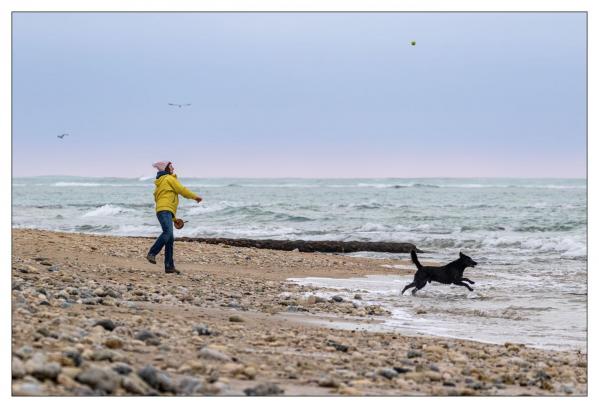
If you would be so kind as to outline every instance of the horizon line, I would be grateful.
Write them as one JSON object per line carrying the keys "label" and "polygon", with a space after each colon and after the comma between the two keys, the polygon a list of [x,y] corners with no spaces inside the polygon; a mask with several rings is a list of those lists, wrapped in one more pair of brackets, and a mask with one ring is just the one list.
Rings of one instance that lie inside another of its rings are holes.
{"label": "horizon line", "polygon": [[[588,176],[580,177],[546,176],[455,176],[429,176],[421,177],[415,176],[407,177],[393,176],[361,177],[350,176],[346,177],[314,177],[280,176],[272,177],[258,176],[254,177],[240,176],[180,176],[176,173],[178,177],[185,178],[216,179],[271,179],[275,180],[288,179],[311,180],[318,179],[340,180],[345,179],[554,179],[577,180],[588,180]],[[149,175],[131,176],[84,176],[78,175],[56,174],[28,176],[16,176],[11,174],[11,179],[16,178],[56,177],[70,177],[95,178],[138,179],[144,177],[154,177]]]}

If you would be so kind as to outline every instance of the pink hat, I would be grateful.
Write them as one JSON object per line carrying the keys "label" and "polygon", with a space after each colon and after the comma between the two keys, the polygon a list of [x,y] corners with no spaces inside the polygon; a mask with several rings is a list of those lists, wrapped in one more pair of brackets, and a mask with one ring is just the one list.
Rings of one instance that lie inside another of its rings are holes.
{"label": "pink hat", "polygon": [[165,171],[169,163],[172,163],[169,161],[161,161],[153,164],[152,166],[156,168],[160,171]]}

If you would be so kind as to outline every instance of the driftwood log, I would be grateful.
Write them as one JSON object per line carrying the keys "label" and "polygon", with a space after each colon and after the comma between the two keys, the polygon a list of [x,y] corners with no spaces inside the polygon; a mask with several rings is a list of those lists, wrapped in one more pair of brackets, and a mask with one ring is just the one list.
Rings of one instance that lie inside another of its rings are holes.
{"label": "driftwood log", "polygon": [[192,242],[197,242],[211,244],[221,244],[240,247],[248,247],[289,251],[298,250],[301,252],[317,252],[340,253],[359,252],[363,251],[370,252],[409,253],[412,249],[421,254],[422,251],[417,248],[414,244],[408,243],[384,242],[336,241],[315,241],[293,240],[264,240],[242,239],[214,238],[196,238],[182,237],[176,239],[177,241]]}

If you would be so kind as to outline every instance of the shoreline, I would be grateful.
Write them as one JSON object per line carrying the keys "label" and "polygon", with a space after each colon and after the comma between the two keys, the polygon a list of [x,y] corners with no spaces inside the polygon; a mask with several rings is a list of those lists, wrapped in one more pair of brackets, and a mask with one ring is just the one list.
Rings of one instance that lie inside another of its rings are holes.
{"label": "shoreline", "polygon": [[[352,307],[352,301],[297,297],[303,287],[285,280],[309,276],[347,278],[379,274],[412,274],[408,261],[393,261],[406,264],[406,270],[383,267],[388,260],[214,245],[176,241],[175,258],[182,275],[164,275],[158,256],[158,265],[151,265],[144,259],[150,237],[136,238],[12,228],[12,317],[13,395],[149,395],[153,393],[173,395],[242,395],[256,393],[295,395],[587,395],[587,354],[570,351],[547,350],[508,343],[503,345],[435,336],[332,328],[309,322],[312,318],[328,320],[327,314],[340,321],[352,319],[372,325],[388,312],[379,307]],[[110,331],[95,323],[106,318],[116,325]]]}

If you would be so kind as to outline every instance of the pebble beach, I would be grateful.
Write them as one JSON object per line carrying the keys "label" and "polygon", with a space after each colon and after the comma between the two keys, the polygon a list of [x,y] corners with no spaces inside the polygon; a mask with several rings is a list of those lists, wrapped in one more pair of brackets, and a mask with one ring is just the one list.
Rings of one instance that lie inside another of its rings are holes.
{"label": "pebble beach", "polygon": [[[309,288],[288,279],[307,277],[349,278],[389,273],[384,260],[184,242],[175,243],[175,260],[181,275],[164,274],[161,254],[156,265],[149,264],[144,257],[153,239],[52,232],[32,229],[12,229],[12,395],[279,395],[288,396],[333,395],[369,396],[380,395],[587,395],[587,355],[579,351],[560,351],[541,349],[514,343],[494,344],[432,336],[409,336],[397,331],[377,331],[377,323],[390,312],[380,305],[360,303],[361,295],[320,297]],[[414,267],[406,263],[405,268],[393,272],[412,276]]]}

